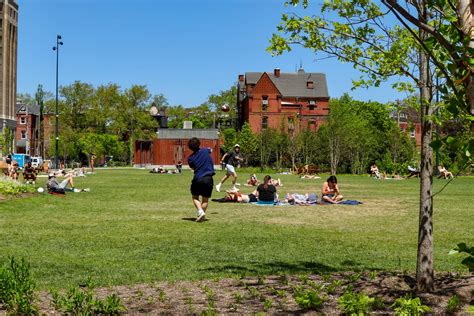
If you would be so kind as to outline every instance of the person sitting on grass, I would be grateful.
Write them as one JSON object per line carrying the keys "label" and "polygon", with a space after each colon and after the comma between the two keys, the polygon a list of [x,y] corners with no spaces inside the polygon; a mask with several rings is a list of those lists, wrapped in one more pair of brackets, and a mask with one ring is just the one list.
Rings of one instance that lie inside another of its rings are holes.
{"label": "person sitting on grass", "polygon": [[272,179],[270,175],[266,175],[264,178],[263,182],[257,187],[256,192],[255,192],[258,199],[258,201],[265,202],[273,202],[277,201],[278,197],[277,196],[277,191],[275,187],[272,182]]}
{"label": "person sitting on grass", "polygon": [[14,161],[13,161],[9,171],[9,176],[10,176],[12,180],[18,180],[19,176],[19,166],[18,162]]}
{"label": "person sitting on grass", "polygon": [[409,172],[409,176],[408,174],[407,179],[410,178],[415,177],[419,177],[420,175],[420,170],[419,172],[416,168],[409,165],[407,168]]}
{"label": "person sitting on grass", "polygon": [[371,176],[373,176],[377,179],[381,179],[382,178],[378,168],[376,164],[375,163],[371,165],[370,170],[371,172]]}
{"label": "person sitting on grass", "polygon": [[30,183],[30,180],[33,185],[34,185],[37,177],[35,168],[33,167],[32,166],[31,162],[28,162],[23,171],[23,177],[26,182],[26,183]]}
{"label": "person sitting on grass", "polygon": [[245,186],[256,186],[260,183],[255,174],[251,175],[249,179],[246,182]]}
{"label": "person sitting on grass", "polygon": [[337,204],[342,201],[343,197],[341,193],[337,184],[337,180],[336,176],[332,175],[331,175],[323,185],[322,190],[322,201],[333,204]]}
{"label": "person sitting on grass", "polygon": [[[87,192],[91,191],[88,188],[84,189],[79,189],[74,187],[73,175],[72,174],[68,174],[63,171],[63,174],[65,178],[61,183],[59,183],[56,177],[55,173],[50,173],[48,176],[48,180],[46,185],[49,193],[54,193],[65,194],[66,191],[78,193],[79,192]],[[68,189],[68,185],[70,186]]]}
{"label": "person sitting on grass", "polygon": [[444,167],[440,165],[439,167],[438,165],[438,171],[439,173],[438,178],[449,179],[447,178],[452,178],[454,177],[452,173],[453,172],[450,172]]}

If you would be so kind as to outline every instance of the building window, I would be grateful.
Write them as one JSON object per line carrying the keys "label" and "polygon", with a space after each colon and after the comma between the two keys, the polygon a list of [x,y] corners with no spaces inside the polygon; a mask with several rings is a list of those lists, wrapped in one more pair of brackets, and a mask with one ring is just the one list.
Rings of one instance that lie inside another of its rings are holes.
{"label": "building window", "polygon": [[310,110],[314,110],[316,107],[316,101],[312,100],[310,100],[309,103],[309,108]]}
{"label": "building window", "polygon": [[21,117],[20,120],[20,124],[24,124],[23,125],[27,123],[27,118],[25,117]]}
{"label": "building window", "polygon": [[262,96],[262,110],[265,111],[268,109],[268,96]]}
{"label": "building window", "polygon": [[268,128],[268,118],[267,116],[263,116],[262,119],[262,129],[264,129]]}
{"label": "building window", "polygon": [[295,129],[294,122],[294,118],[292,117],[288,117],[288,129],[289,131],[293,131]]}
{"label": "building window", "polygon": [[26,138],[27,134],[26,136],[26,131],[24,130],[23,129],[20,133],[21,140],[22,139],[26,139],[27,137]]}
{"label": "building window", "polygon": [[415,130],[411,130],[410,135],[411,138],[415,138]]}

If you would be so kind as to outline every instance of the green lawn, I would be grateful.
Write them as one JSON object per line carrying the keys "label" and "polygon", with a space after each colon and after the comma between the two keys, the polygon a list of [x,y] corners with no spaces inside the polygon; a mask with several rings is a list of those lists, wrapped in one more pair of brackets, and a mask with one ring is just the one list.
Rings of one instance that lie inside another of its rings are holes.
{"label": "green lawn", "polygon": [[[180,175],[155,175],[143,170],[98,170],[94,176],[77,179],[77,187],[91,187],[91,193],[70,193],[65,197],[57,197],[46,194],[0,203],[0,260],[5,261],[8,256],[25,257],[31,264],[34,276],[42,288],[72,286],[91,278],[99,285],[131,284],[164,280],[197,279],[250,274],[267,274],[379,269],[415,271],[418,213],[418,179],[377,181],[366,176],[338,176],[341,189],[346,198],[361,200],[365,204],[356,206],[266,207],[247,205],[210,203],[207,222],[201,223],[191,221],[195,214],[188,191],[192,173],[187,171]],[[437,271],[465,271],[460,264],[462,256],[447,256],[448,251],[460,241],[474,245],[474,177],[462,177],[452,182],[442,193],[435,197],[434,233],[435,237],[435,267]],[[291,175],[281,175],[284,185],[278,192],[319,192],[324,178],[319,180],[303,180]],[[446,180],[435,180],[435,192],[441,188]],[[248,174],[241,174],[239,181],[243,183]],[[223,174],[220,170],[215,179],[216,183]],[[222,197],[222,193],[214,192],[214,197]]]}

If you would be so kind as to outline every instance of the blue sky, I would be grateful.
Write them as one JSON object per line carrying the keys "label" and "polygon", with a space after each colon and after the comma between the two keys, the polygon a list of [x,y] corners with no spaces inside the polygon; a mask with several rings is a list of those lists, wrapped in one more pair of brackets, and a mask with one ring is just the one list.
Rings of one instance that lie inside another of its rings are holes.
{"label": "blue sky", "polygon": [[114,83],[126,88],[133,84],[146,84],[152,94],[163,93],[172,105],[196,106],[205,101],[208,95],[227,89],[236,82],[238,75],[250,71],[271,71],[276,67],[281,68],[282,72],[293,72],[301,61],[306,71],[326,73],[330,97],[338,97],[348,91],[355,99],[387,102],[404,97],[386,86],[375,89],[360,89],[350,93],[351,79],[357,79],[358,75],[349,64],[342,64],[335,59],[315,60],[314,54],[307,50],[297,49],[280,57],[273,57],[265,50],[282,14],[295,9],[283,7],[283,0],[67,0],[18,0],[19,6],[18,92],[34,94],[39,83],[47,90],[55,91],[55,54],[52,50],[56,40],[56,34],[62,34],[64,45],[60,49],[60,85],[66,85],[78,80],[96,85]]}

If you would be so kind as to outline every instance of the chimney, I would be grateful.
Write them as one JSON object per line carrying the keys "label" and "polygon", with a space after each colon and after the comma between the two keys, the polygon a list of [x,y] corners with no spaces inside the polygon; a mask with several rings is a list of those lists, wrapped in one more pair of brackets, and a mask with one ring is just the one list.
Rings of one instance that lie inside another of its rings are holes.
{"label": "chimney", "polygon": [[307,81],[307,88],[310,89],[314,89],[314,82],[312,81]]}
{"label": "chimney", "polygon": [[274,71],[274,76],[276,77],[280,77],[280,68],[275,68]]}
{"label": "chimney", "polygon": [[238,79],[239,82],[243,82],[244,80],[244,75],[243,74],[239,74]]}

